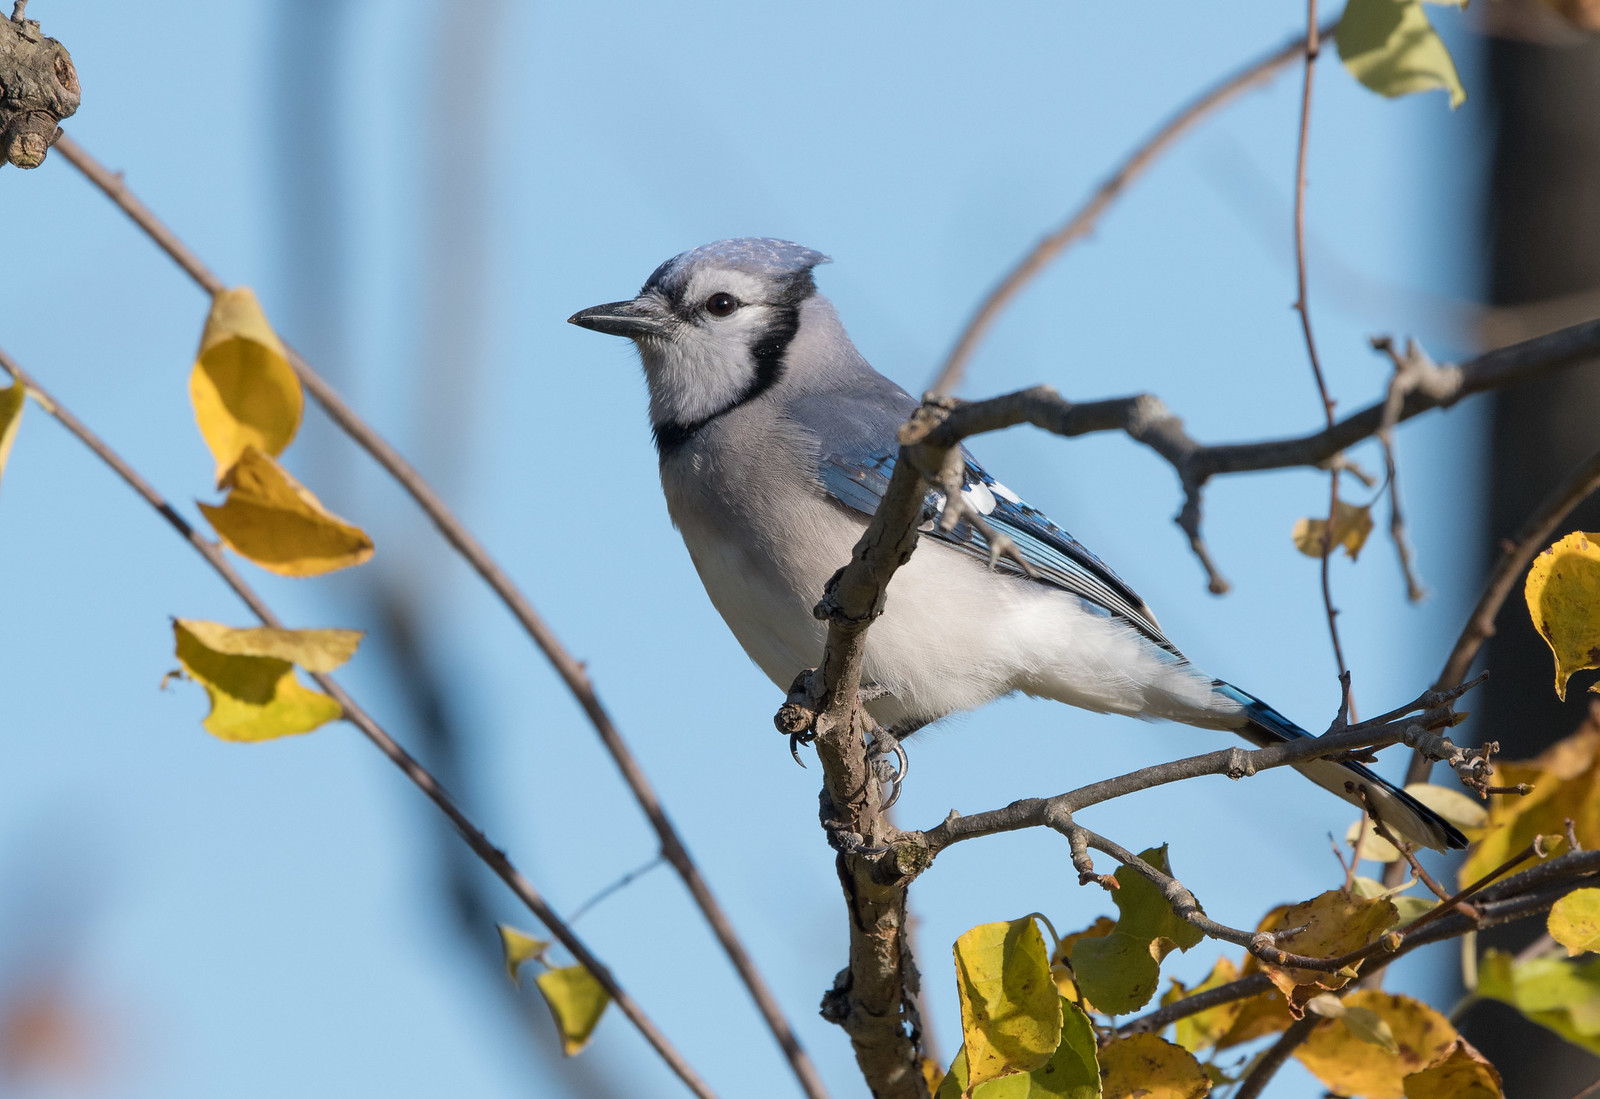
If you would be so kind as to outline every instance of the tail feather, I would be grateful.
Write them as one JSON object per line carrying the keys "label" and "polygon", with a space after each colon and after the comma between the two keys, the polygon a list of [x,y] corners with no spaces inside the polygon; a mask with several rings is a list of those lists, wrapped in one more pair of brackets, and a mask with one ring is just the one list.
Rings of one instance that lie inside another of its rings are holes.
{"label": "tail feather", "polygon": [[[1384,823],[1403,839],[1437,850],[1464,849],[1469,842],[1460,831],[1427,806],[1358,763],[1317,760],[1294,766],[1298,771],[1332,793],[1358,806],[1362,804],[1359,793],[1346,789],[1347,782],[1365,787]],[[1243,737],[1258,746],[1314,737],[1267,704],[1232,685],[1220,683],[1217,690],[1243,703],[1247,724],[1236,731]]]}

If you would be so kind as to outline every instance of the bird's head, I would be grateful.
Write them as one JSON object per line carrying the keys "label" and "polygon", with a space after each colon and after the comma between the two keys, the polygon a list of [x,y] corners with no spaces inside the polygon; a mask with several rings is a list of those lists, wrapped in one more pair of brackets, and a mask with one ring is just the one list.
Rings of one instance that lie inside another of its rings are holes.
{"label": "bird's head", "polygon": [[662,450],[685,440],[714,418],[761,395],[783,376],[785,353],[800,327],[801,305],[816,293],[811,269],[829,258],[795,243],[766,238],[739,238],[710,243],[667,260],[656,269],[635,299],[595,306],[572,315],[569,322],[592,330],[631,338],[638,347],[650,392],[651,421]]}

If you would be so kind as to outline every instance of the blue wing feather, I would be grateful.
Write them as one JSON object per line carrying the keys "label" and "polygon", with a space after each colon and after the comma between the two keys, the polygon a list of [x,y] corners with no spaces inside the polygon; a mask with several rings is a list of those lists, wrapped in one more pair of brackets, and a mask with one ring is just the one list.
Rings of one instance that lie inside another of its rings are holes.
{"label": "blue wing feather", "polygon": [[[1009,538],[1036,573],[1034,579],[1080,596],[1094,607],[1129,622],[1166,651],[1180,657],[1178,650],[1164,635],[1149,608],[1131,587],[1089,550],[1036,509],[1017,498],[966,455],[964,484],[990,527]],[[838,454],[823,454],[818,471],[823,488],[840,503],[863,514],[873,514],[881,500],[893,471],[895,455],[880,453],[861,460]],[[948,532],[939,530],[935,522],[944,504],[940,493],[930,491],[924,505],[924,534],[987,562],[990,546],[983,533],[964,521]],[[1003,557],[996,567],[1019,575],[1023,571],[1013,562]]]}

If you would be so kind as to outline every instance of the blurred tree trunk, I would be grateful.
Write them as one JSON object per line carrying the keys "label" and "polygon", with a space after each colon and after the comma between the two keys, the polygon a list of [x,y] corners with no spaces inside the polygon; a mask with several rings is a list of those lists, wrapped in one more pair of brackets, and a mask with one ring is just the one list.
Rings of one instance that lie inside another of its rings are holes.
{"label": "blurred tree trunk", "polygon": [[[1489,297],[1495,307],[1528,307],[1600,289],[1600,42],[1562,27],[1530,10],[1527,25],[1542,42],[1497,35],[1487,38],[1487,85],[1493,141],[1486,192]],[[1538,500],[1600,444],[1600,370],[1566,371],[1538,383],[1496,392],[1486,456],[1489,463],[1488,554],[1515,531]],[[1500,741],[1505,758],[1526,758],[1576,729],[1585,716],[1591,695],[1575,689],[1562,704],[1553,692],[1553,658],[1532,625],[1520,594],[1506,601],[1485,652],[1491,678],[1477,704],[1479,737]],[[1507,1096],[1568,1099],[1596,1078],[1600,1062],[1499,1004],[1479,1004],[1467,1012],[1460,1029],[1504,1073]],[[1480,945],[1518,951],[1543,930],[1536,920],[1526,926],[1483,935]],[[1600,500],[1591,498],[1558,531],[1600,530]],[[1548,323],[1549,310],[1528,308],[1509,315],[1526,317],[1527,336],[1557,325]],[[1508,331],[1497,333],[1496,344],[1523,336]]]}

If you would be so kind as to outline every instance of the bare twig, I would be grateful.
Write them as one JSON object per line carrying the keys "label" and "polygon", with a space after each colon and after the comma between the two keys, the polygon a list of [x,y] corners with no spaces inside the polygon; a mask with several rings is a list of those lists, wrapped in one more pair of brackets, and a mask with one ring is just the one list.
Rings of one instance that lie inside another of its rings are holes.
{"label": "bare twig", "polygon": [[[821,1078],[688,851],[644,773],[601,702],[583,666],[566,649],[519,589],[411,464],[355,412],[300,354],[288,347],[288,358],[299,379],[332,420],[389,473],[425,512],[448,543],[465,559],[510,611],[551,664],[581,706],[657,834],[663,857],[675,868],[740,977],[809,1098],[826,1099]],[[215,295],[225,284],[127,188],[120,176],[110,172],[67,135],[56,143],[62,154],[118,206],[206,292]]]}
{"label": "bare twig", "polygon": [[[1300,55],[1304,38],[1298,36],[1283,46],[1217,83],[1183,107],[1137,149],[1097,188],[1092,197],[1059,228],[1036,244],[984,299],[961,333],[929,389],[937,394],[949,394],[957,388],[967,363],[985,332],[1024,287],[1074,242],[1088,235],[1105,211],[1127,187],[1199,120],[1247,89],[1266,81]],[[1331,22],[1321,33],[1332,34],[1335,25]]]}
{"label": "bare twig", "polygon": [[[539,892],[463,813],[431,774],[377,724],[331,676],[313,672],[310,677],[341,706],[343,718],[355,726],[441,810],[475,853],[574,956],[591,973],[660,1056],[691,1091],[705,1099],[714,1099],[714,1093],[658,1030],[607,969],[544,900]],[[0,367],[25,386],[36,402],[95,454],[156,511],[202,557],[265,626],[282,627],[273,611],[235,570],[215,543],[207,540],[114,451],[50,395],[1,349]]]}
{"label": "bare twig", "polygon": [[1427,594],[1415,572],[1403,515],[1393,434],[1406,395],[1414,389],[1431,384],[1439,369],[1414,341],[1408,341],[1404,355],[1398,352],[1391,337],[1384,336],[1371,339],[1372,346],[1388,356],[1395,370],[1384,403],[1383,419],[1376,435],[1384,453],[1387,491],[1390,502],[1390,534],[1407,587],[1407,598],[1413,602],[1419,601]]}
{"label": "bare twig", "polygon": [[658,855],[646,863],[625,874],[600,890],[573,910],[567,919],[575,924],[579,918],[598,904],[616,893],[661,864],[664,860]]}
{"label": "bare twig", "polygon": [[[1317,350],[1309,310],[1305,240],[1305,208],[1308,152],[1315,64],[1320,52],[1320,41],[1317,23],[1317,0],[1308,0],[1307,28],[1304,43],[1304,70],[1295,176],[1293,225],[1297,296],[1293,307],[1298,314],[1309,361],[1328,428],[1333,428],[1335,402],[1331,396]],[[1329,469],[1329,502],[1327,519],[1322,534],[1322,551],[1319,558],[1320,588],[1332,647],[1338,673],[1342,678],[1347,670],[1337,623],[1338,610],[1334,607],[1331,586],[1331,564],[1334,547],[1333,536],[1339,500],[1340,466],[1334,463]]]}
{"label": "bare twig", "polygon": [[1275,1074],[1322,1020],[1319,1016],[1309,1013],[1288,1027],[1277,1040],[1256,1062],[1233,1095],[1233,1099],[1256,1099]]}

